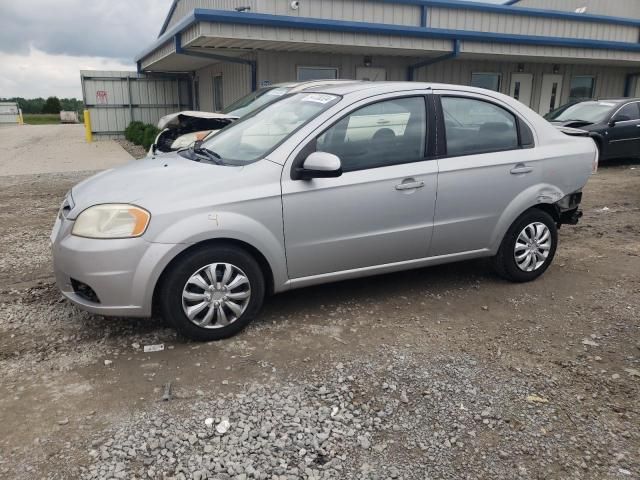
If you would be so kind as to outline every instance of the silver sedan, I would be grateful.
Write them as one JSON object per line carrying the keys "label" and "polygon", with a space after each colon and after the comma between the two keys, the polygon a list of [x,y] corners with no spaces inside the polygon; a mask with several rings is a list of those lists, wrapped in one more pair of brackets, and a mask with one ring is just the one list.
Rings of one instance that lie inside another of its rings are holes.
{"label": "silver sedan", "polygon": [[101,315],[150,316],[156,309],[184,335],[199,340],[221,339],[237,333],[259,313],[265,295],[310,285],[488,256],[499,274],[512,281],[524,282],[536,279],[551,265],[557,246],[559,225],[576,223],[580,217],[581,190],[597,166],[597,149],[591,138],[575,136],[577,131],[559,131],[524,105],[502,94],[475,88],[441,84],[368,82],[342,84],[287,94],[284,98],[228,126],[202,144],[158,159],[149,158],[98,174],[74,187],[65,198],[51,235],[56,278],[63,295],[82,308]]}

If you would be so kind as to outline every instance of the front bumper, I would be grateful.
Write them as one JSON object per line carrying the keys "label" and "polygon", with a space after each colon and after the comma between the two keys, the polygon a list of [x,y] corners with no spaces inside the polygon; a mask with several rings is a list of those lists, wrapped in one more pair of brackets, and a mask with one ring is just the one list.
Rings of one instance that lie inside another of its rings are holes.
{"label": "front bumper", "polygon": [[[153,291],[159,277],[176,245],[151,243],[141,238],[100,240],[71,236],[72,221],[58,216],[51,235],[51,244],[54,270],[57,284],[63,295],[81,308],[90,312],[107,316],[119,316],[150,317],[152,312]],[[86,285],[94,292],[95,296],[87,295]]]}

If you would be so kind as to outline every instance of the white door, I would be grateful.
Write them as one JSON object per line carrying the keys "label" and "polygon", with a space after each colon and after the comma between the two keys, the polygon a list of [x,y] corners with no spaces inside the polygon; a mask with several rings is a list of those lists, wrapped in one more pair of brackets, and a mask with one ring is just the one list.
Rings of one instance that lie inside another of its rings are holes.
{"label": "white door", "polygon": [[544,74],[542,84],[540,102],[538,112],[540,115],[544,115],[549,112],[559,107],[561,101],[563,76],[555,74]]}
{"label": "white door", "polygon": [[356,67],[356,80],[373,81],[386,81],[386,69],[377,67]]}
{"label": "white door", "polygon": [[519,101],[527,106],[531,106],[531,100],[533,79],[533,75],[529,73],[513,73],[511,77],[510,96]]}

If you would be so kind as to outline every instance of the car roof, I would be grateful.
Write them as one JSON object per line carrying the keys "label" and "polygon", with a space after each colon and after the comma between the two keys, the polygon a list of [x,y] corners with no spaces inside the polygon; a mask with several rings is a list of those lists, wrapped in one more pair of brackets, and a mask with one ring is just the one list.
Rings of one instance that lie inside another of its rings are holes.
{"label": "car roof", "polygon": [[597,98],[577,100],[571,104],[576,104],[589,102],[598,103],[612,103],[618,105],[624,104],[629,102],[640,101],[640,99],[636,98],[628,98],[621,97],[617,98]]}
{"label": "car roof", "polygon": [[409,90],[454,90],[484,94],[490,94],[501,95],[500,93],[480,88],[463,85],[446,84],[422,82],[404,81],[363,81],[358,83],[353,82],[337,85],[332,85],[315,88],[309,88],[304,91],[308,92],[321,93],[340,95],[348,95],[353,93],[366,91],[371,95],[404,91]]}
{"label": "car roof", "polygon": [[308,88],[321,86],[328,85],[349,83],[358,82],[357,80],[347,79],[321,79],[317,80],[313,80],[293,82],[283,82],[271,85],[264,88],[288,88],[296,90],[302,90]]}

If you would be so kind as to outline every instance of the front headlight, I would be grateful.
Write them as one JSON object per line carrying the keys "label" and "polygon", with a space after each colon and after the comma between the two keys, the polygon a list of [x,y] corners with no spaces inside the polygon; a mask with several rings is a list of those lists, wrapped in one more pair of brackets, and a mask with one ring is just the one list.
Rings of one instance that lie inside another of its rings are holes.
{"label": "front headlight", "polygon": [[139,207],[127,204],[103,204],[90,207],[80,213],[73,226],[72,234],[77,236],[100,239],[129,238],[141,236],[145,232],[151,217],[150,213]]}

